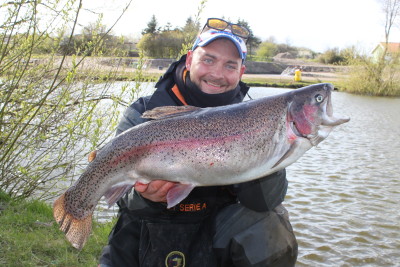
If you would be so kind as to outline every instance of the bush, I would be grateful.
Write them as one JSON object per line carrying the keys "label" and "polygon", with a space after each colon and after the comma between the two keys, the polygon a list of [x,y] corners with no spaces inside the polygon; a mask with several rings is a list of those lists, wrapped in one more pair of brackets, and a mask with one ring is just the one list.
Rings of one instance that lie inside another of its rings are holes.
{"label": "bush", "polygon": [[[51,1],[31,2],[7,2],[8,7],[0,18],[1,31],[0,40],[0,189],[14,198],[26,198],[34,195],[39,198],[45,199],[50,198],[60,190],[65,189],[81,171],[84,157],[92,150],[103,144],[113,133],[119,118],[120,105],[122,98],[129,103],[135,94],[135,90],[127,87],[117,90],[105,82],[101,85],[95,85],[93,80],[101,70],[99,66],[87,60],[87,55],[94,53],[101,44],[102,37],[98,35],[97,42],[93,42],[87,50],[82,51],[82,57],[57,56],[62,38],[54,38],[52,42],[48,42],[49,31],[61,33],[71,17],[58,16],[61,12],[70,15],[79,13],[80,4],[71,0],[65,7],[63,3]],[[38,29],[41,15],[48,17],[54,16],[54,23],[46,29]],[[33,52],[44,45],[50,52],[45,58],[33,59]],[[112,77],[114,69],[108,69],[105,77]],[[68,42],[72,42],[72,33]],[[20,10],[24,10],[23,14],[19,14]],[[35,4],[42,5],[39,9]],[[77,25],[77,19],[72,22]]]}
{"label": "bush", "polygon": [[345,61],[345,59],[344,57],[340,55],[338,48],[333,48],[335,49],[330,49],[326,51],[318,57],[318,61],[321,63],[326,64],[340,64],[340,63]]}
{"label": "bush", "polygon": [[395,62],[397,61],[387,62],[374,62],[367,58],[353,60],[351,67],[349,70],[349,74],[343,82],[346,91],[352,93],[377,96],[400,96],[400,65]]}
{"label": "bush", "polygon": [[166,32],[152,34],[148,33],[143,36],[137,46],[139,49],[143,50],[146,56],[156,58],[177,58],[185,41],[184,34],[180,31],[170,31]]}
{"label": "bush", "polygon": [[318,56],[318,61],[321,63],[327,64],[346,65],[350,64],[355,61],[354,60],[362,58],[361,57],[355,46],[351,46],[340,50],[337,48],[329,49],[322,54]]}

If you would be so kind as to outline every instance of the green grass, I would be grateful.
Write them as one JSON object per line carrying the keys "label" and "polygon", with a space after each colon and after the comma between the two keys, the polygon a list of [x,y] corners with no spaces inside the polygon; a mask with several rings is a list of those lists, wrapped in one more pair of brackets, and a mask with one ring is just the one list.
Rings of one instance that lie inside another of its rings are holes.
{"label": "green grass", "polygon": [[93,228],[93,232],[84,248],[80,252],[72,247],[65,238],[64,233],[60,231],[52,216],[52,209],[50,205],[41,201],[36,200],[28,201],[15,201],[11,199],[5,194],[0,192],[0,266],[14,267],[43,266],[97,266],[100,254],[103,247],[107,242],[108,235],[114,222],[103,224],[94,222]]}
{"label": "green grass", "polygon": [[248,86],[253,87],[267,87],[288,88],[298,88],[316,83],[314,82],[306,81],[296,82],[289,80],[284,80],[269,78],[244,78],[242,79]]}

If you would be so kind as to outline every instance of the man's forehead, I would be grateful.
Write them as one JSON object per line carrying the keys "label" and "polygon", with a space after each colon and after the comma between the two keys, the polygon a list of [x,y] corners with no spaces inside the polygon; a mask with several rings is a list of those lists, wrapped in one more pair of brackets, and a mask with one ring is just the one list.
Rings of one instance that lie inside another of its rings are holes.
{"label": "man's forehead", "polygon": [[[197,47],[194,51],[194,53],[200,53],[203,55],[207,55],[213,57],[218,57],[222,54],[226,55],[230,53],[227,52],[232,50],[235,56],[231,58],[241,60],[239,53],[236,48],[235,44],[231,41],[227,39],[223,38],[221,38],[216,40],[202,47]],[[223,53],[221,53],[217,50],[223,50]]]}

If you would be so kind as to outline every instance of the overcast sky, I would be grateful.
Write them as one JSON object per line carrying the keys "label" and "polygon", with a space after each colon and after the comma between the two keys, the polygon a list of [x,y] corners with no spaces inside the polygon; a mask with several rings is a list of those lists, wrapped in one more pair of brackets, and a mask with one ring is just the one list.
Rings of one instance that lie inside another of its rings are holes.
{"label": "overcast sky", "polygon": [[[208,0],[199,20],[203,25],[208,17],[224,17],[234,22],[240,19],[247,21],[255,35],[263,41],[273,36],[277,42],[306,47],[318,52],[323,52],[328,49],[336,47],[343,48],[354,45],[363,50],[369,51],[379,42],[384,41],[384,15],[377,0],[241,0]],[[164,26],[169,22],[174,27],[182,27],[190,16],[194,18],[200,5],[200,0],[133,0],[127,11],[114,29],[114,33],[132,37],[140,37],[140,32],[145,28],[153,15],[155,15],[159,26]],[[117,17],[128,0],[83,0],[83,6],[104,14],[104,21],[109,27]],[[88,12],[81,12],[81,20],[83,24],[95,20]],[[392,32],[392,41],[400,42],[398,30]]]}

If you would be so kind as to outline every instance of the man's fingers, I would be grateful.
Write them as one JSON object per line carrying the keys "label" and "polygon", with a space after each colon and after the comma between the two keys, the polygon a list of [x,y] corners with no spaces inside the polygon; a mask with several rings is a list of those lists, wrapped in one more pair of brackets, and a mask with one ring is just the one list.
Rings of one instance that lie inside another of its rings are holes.
{"label": "man's fingers", "polygon": [[137,183],[135,186],[135,190],[140,193],[143,197],[148,199],[154,202],[166,202],[166,196],[168,192],[175,184],[175,183],[162,180],[156,180],[149,183],[150,184],[145,184]]}
{"label": "man's fingers", "polygon": [[145,184],[137,182],[136,182],[134,186],[134,187],[137,192],[142,193],[146,191],[148,187],[149,184]]}
{"label": "man's fingers", "polygon": [[161,196],[165,196],[165,198],[168,192],[176,183],[170,182],[166,182],[168,183],[164,183],[159,189],[157,193],[158,194]]}

